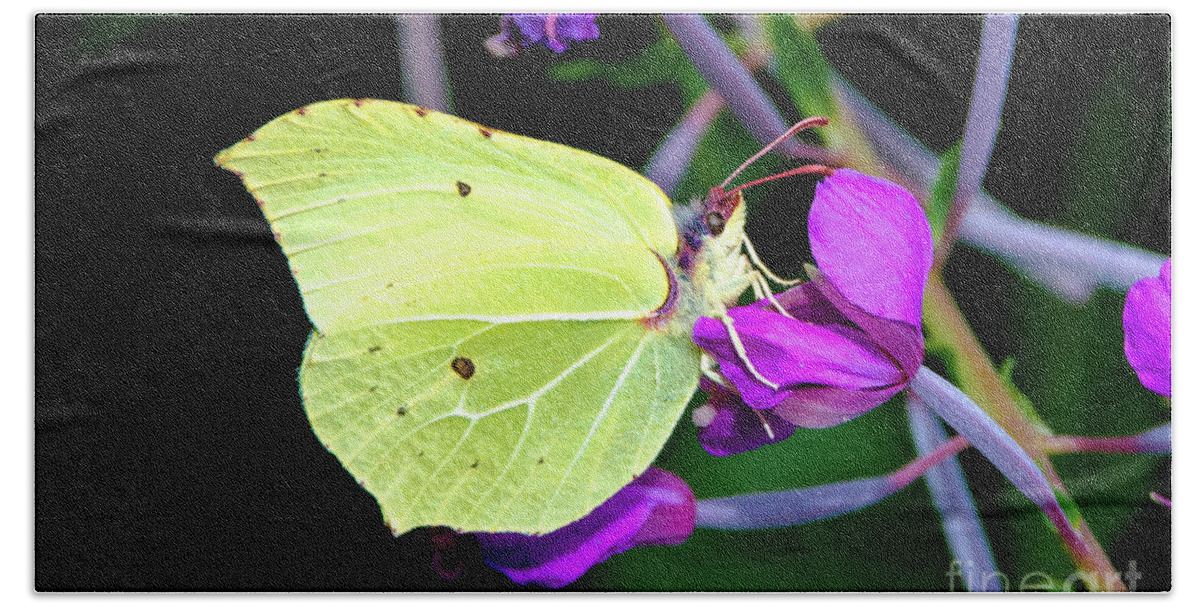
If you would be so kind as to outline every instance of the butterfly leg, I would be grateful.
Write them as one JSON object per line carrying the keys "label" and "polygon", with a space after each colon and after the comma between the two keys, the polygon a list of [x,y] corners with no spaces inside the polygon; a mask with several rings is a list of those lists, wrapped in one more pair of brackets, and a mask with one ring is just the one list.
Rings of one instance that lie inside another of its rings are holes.
{"label": "butterfly leg", "polygon": [[716,384],[732,390],[733,388],[730,382],[719,372],[716,359],[704,352],[701,357],[701,373],[708,379]]}
{"label": "butterfly leg", "polygon": [[760,259],[748,236],[743,235],[742,239],[742,243],[749,257],[750,263],[769,279],[778,284],[784,286],[793,286],[802,283],[803,279],[783,279],[774,274]]}
{"label": "butterfly leg", "polygon": [[743,362],[752,376],[760,382],[774,390],[779,390],[779,385],[765,378],[755,367],[749,358],[735,326],[732,318],[727,314],[722,313],[718,319],[725,327],[738,358]]}
{"label": "butterfly leg", "polygon": [[775,310],[783,315],[795,319],[779,302],[775,297],[767,280],[761,273],[756,271],[751,274],[752,283],[758,300],[767,299],[772,305]]}

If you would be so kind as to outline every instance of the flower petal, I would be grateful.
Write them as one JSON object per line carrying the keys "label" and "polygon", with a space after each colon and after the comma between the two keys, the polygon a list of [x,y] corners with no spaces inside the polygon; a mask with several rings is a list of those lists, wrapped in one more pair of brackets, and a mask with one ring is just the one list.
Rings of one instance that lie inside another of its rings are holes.
{"label": "flower petal", "polygon": [[522,38],[522,45],[526,47],[533,45],[542,40],[545,36],[545,24],[548,14],[536,13],[529,13],[525,14],[514,14],[510,15],[511,20],[516,26]]}
{"label": "flower petal", "polygon": [[[811,323],[823,325],[836,324],[846,324],[848,319],[822,293],[815,283],[810,281],[798,285],[780,294],[775,294],[775,300],[796,319]],[[765,298],[754,303],[761,308],[768,309],[773,307],[772,303]]]}
{"label": "flower petal", "polygon": [[818,184],[809,216],[810,241],[814,258],[822,271],[847,299],[870,314],[920,327],[922,295],[933,259],[931,230],[923,209],[911,194],[894,183],[847,169],[840,169]]}
{"label": "flower petal", "polygon": [[520,45],[527,48],[542,43],[556,53],[561,53],[568,49],[567,43],[596,39],[601,35],[595,20],[595,14],[589,13],[562,14],[546,13],[526,13],[506,15],[516,27],[520,35]]}
{"label": "flower petal", "polygon": [[770,412],[777,415],[786,422],[805,428],[826,428],[844,423],[882,404],[903,388],[903,382],[890,386],[872,389],[847,390],[842,388],[821,386],[800,388],[789,392]]}
{"label": "flower petal", "polygon": [[922,364],[924,356],[923,335],[919,325],[912,325],[906,322],[892,320],[872,315],[849,301],[820,269],[809,266],[807,270],[812,280],[810,284],[814,285],[838,312],[865,332],[873,342],[894,358],[900,365],[907,377],[911,378]]}
{"label": "flower petal", "polygon": [[574,42],[597,39],[600,35],[600,30],[595,22],[596,14],[592,13],[569,13],[558,15],[555,25],[556,37],[562,40]]}
{"label": "flower petal", "polygon": [[709,400],[703,405],[693,410],[693,421],[698,425],[697,436],[703,448],[712,456],[724,456],[737,454],[782,441],[793,434],[795,426],[775,415],[772,410],[756,410],[746,405],[737,393],[702,378],[701,389],[710,393]]}
{"label": "flower petal", "polygon": [[695,498],[687,484],[674,474],[652,467],[582,519],[548,534],[537,536],[514,533],[476,534],[489,565],[502,571],[518,584],[536,583],[557,589],[574,581],[592,566],[614,555],[639,545],[671,545],[681,543],[689,537],[695,526]]}
{"label": "flower petal", "polygon": [[778,391],[760,382],[747,368],[737,353],[724,325],[715,319],[700,317],[693,329],[693,340],[718,360],[722,372],[735,386],[747,404],[756,408],[772,407],[788,395],[786,389],[801,385],[817,384],[849,389],[866,389],[896,385],[905,377],[891,357],[873,345],[865,334],[855,329],[838,325],[817,325],[790,318],[775,312],[747,306],[734,308],[729,311],[747,355],[759,374],[780,387]]}
{"label": "flower petal", "polygon": [[1123,313],[1123,322],[1125,334],[1124,346],[1127,359],[1144,385],[1150,390],[1162,395],[1171,396],[1171,262],[1169,258],[1162,266],[1158,277],[1152,277],[1140,280],[1131,287],[1127,296]]}

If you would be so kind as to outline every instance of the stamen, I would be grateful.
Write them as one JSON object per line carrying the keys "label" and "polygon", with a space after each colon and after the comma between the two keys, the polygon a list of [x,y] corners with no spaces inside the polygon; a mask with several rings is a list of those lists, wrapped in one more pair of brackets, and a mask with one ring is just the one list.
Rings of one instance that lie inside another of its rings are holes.
{"label": "stamen", "polygon": [[731,317],[724,313],[719,319],[725,327],[733,345],[736,353],[741,361],[746,365],[747,369],[756,380],[774,390],[779,390],[779,385],[768,380],[760,374],[751,362],[740,339]]}
{"label": "stamen", "polygon": [[783,286],[793,286],[802,283],[802,279],[787,280],[781,278],[776,275],[762,262],[748,237],[743,233],[743,243],[751,261],[766,277]]}
{"label": "stamen", "polygon": [[692,410],[691,418],[696,427],[704,428],[708,427],[715,419],[717,412],[716,408],[711,405],[706,403]]}
{"label": "stamen", "polygon": [[829,119],[824,117],[812,117],[795,124],[782,135],[777,138],[748,159],[740,166],[720,185],[723,190],[741,172],[754,162],[786,140],[799,132],[809,128],[819,126],[821,127],[829,125]]}
{"label": "stamen", "polygon": [[757,415],[761,422],[763,427],[767,434],[769,439],[773,441],[775,440],[775,436],[771,427],[769,423],[758,409],[751,408],[753,412]]}

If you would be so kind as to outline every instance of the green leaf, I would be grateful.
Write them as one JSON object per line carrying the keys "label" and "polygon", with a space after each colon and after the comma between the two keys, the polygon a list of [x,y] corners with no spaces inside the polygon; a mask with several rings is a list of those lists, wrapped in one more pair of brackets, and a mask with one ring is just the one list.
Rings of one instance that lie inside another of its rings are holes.
{"label": "green leaf", "polygon": [[958,140],[941,158],[939,172],[931,188],[926,211],[931,226],[934,243],[940,243],[942,234],[951,209],[953,205],[961,156],[961,140]]}
{"label": "green leaf", "polygon": [[778,76],[797,108],[806,116],[825,116],[831,119],[835,126],[841,122],[841,117],[830,83],[831,67],[822,52],[812,31],[797,26],[794,16],[774,14],[764,16],[778,62]]}
{"label": "green leaf", "polygon": [[83,31],[76,43],[76,49],[81,55],[88,56],[104,52],[140,30],[158,21],[170,18],[166,15],[102,15],[85,16]]}
{"label": "green leaf", "polygon": [[570,82],[599,79],[621,88],[631,89],[664,84],[676,84],[683,94],[685,103],[689,105],[701,96],[707,88],[704,79],[686,57],[676,41],[664,31],[661,38],[634,58],[618,63],[609,63],[592,59],[582,59],[552,64],[549,69],[549,78],[561,82]]}
{"label": "green leaf", "polygon": [[1012,398],[1014,403],[1026,419],[1046,434],[1054,433],[1037,412],[1031,400],[1021,392],[1014,382],[1012,375],[1016,365],[1016,358],[1008,357],[1002,363],[999,370],[999,377]]}

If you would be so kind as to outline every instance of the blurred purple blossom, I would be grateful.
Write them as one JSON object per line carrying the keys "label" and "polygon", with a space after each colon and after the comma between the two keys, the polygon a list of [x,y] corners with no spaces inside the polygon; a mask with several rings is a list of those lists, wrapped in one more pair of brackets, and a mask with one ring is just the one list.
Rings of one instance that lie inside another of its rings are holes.
{"label": "blurred purple blossom", "polygon": [[1161,395],[1171,396],[1171,259],[1168,258],[1161,266],[1158,276],[1143,279],[1134,284],[1128,292],[1123,313],[1123,321],[1125,336],[1124,347],[1127,359],[1146,388]]}
{"label": "blurred purple blossom", "polygon": [[695,497],[686,482],[668,471],[651,467],[582,519],[547,534],[536,536],[514,533],[476,533],[488,564],[503,572],[518,584],[536,583],[547,587],[558,588],[575,581],[594,565],[636,546],[681,544],[690,536],[695,526]]}
{"label": "blurred purple blossom", "polygon": [[[930,226],[918,201],[897,184],[842,168],[818,185],[809,217],[810,242],[818,268],[808,268],[811,280],[775,297],[789,315],[784,315],[765,300],[727,312],[757,376],[740,357],[724,323],[702,316],[693,329],[693,340],[718,360],[722,372],[741,396],[739,401],[717,392],[707,405],[716,411],[710,422],[727,421],[719,434],[702,429],[699,436],[711,452],[751,449],[773,441],[764,441],[768,434],[748,431],[736,438],[729,433],[751,427],[739,422],[772,414],[774,436],[791,434],[792,426],[818,428],[841,424],[883,403],[907,385],[923,361],[924,347],[921,326],[922,297],[933,256]],[[777,387],[761,382],[759,375]]]}
{"label": "blurred purple blossom", "polygon": [[516,54],[520,49],[542,44],[556,53],[561,53],[568,49],[568,43],[597,39],[601,34],[595,22],[595,13],[560,14],[556,13],[528,13],[526,14],[506,14],[501,17],[501,32],[486,41],[485,45],[492,54],[499,57],[508,57]]}

